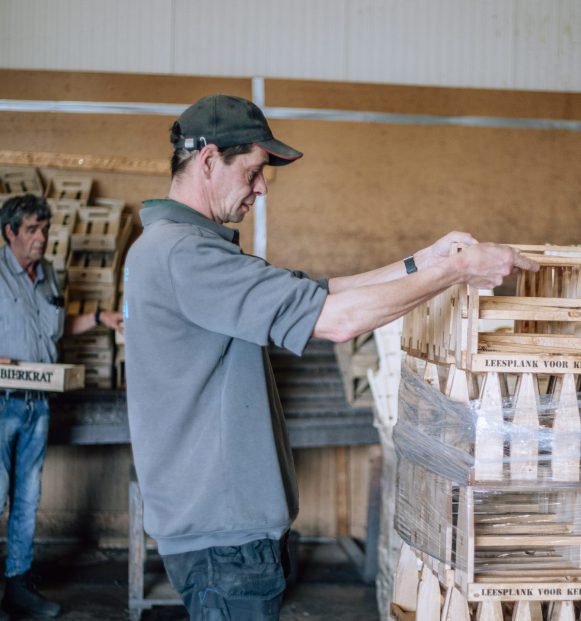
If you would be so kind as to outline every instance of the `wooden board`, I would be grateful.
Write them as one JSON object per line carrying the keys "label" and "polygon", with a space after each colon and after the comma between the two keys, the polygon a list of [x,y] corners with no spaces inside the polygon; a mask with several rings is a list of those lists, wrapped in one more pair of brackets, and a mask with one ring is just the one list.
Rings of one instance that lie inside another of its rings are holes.
{"label": "wooden board", "polygon": [[98,251],[114,251],[118,246],[122,229],[121,222],[122,215],[121,208],[110,206],[97,206],[79,208],[77,221],[71,239],[71,248],[75,250]]}
{"label": "wooden board", "polygon": [[8,365],[0,365],[0,387],[8,389],[29,390],[56,392],[61,392],[83,388],[85,377],[84,366],[56,364],[28,363],[19,363]]}

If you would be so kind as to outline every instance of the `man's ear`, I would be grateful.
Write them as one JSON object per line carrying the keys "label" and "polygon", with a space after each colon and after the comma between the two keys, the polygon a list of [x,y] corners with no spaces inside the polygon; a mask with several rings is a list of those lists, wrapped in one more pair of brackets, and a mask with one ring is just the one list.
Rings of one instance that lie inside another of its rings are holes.
{"label": "man's ear", "polygon": [[213,144],[208,144],[201,149],[198,156],[198,160],[201,167],[203,173],[205,177],[209,177],[211,174],[220,156],[217,146]]}
{"label": "man's ear", "polygon": [[8,239],[9,243],[10,245],[15,237],[15,235],[11,228],[9,224],[5,224],[4,230]]}

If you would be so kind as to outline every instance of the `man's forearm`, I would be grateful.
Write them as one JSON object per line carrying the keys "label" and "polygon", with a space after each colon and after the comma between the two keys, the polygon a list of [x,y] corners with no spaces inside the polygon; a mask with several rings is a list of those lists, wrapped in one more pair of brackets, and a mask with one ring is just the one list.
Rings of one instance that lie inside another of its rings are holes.
{"label": "man's forearm", "polygon": [[408,312],[418,305],[454,284],[467,283],[475,287],[491,289],[501,284],[504,278],[516,268],[538,271],[538,264],[520,255],[518,251],[507,246],[492,244],[474,244],[459,253],[443,257],[441,252],[432,264],[426,261],[426,266],[411,274],[392,281],[345,289],[335,292],[331,288],[313,333],[315,336],[341,342],[391,322]]}
{"label": "man's forearm", "polygon": [[328,339],[337,342],[341,342],[394,321],[414,308],[419,304],[437,294],[458,281],[458,276],[452,271],[446,271],[443,265],[430,267],[399,279],[351,288],[334,293],[331,289],[313,333],[317,337]]}

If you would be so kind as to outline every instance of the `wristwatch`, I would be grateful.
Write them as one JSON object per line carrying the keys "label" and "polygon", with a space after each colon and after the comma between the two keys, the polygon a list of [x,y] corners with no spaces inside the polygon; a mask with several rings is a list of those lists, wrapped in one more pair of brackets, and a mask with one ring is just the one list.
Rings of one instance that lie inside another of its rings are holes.
{"label": "wristwatch", "polygon": [[405,265],[406,271],[407,274],[411,274],[415,272],[417,272],[417,268],[413,255],[410,255],[403,260]]}

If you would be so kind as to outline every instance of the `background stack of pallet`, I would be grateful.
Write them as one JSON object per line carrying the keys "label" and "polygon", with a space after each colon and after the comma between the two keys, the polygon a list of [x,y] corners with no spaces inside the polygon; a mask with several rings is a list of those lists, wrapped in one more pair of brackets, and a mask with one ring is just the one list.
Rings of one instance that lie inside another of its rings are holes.
{"label": "background stack of pallet", "polygon": [[379,362],[379,357],[373,332],[368,332],[344,343],[337,343],[334,347],[335,354],[339,367],[346,399],[351,406],[370,406],[374,403],[368,379],[368,369],[377,370]]}
{"label": "background stack of pallet", "polygon": [[[482,297],[472,288],[456,286],[413,311],[404,320],[402,343],[408,354],[401,378],[399,419],[393,434],[399,460],[395,526],[405,543],[398,564],[391,610],[393,619],[453,621],[575,621],[581,593],[581,519],[579,381],[581,370],[581,263],[577,248],[521,247],[542,265],[540,272],[520,275],[517,287],[518,296]],[[492,332],[482,331],[482,320],[503,320],[508,329]]]}
{"label": "background stack of pallet", "polygon": [[[93,180],[85,175],[57,174],[51,178],[45,191],[36,169],[9,167],[0,169],[0,178],[3,193],[0,200],[5,200],[11,196],[28,192],[46,197],[53,213],[45,258],[52,262],[63,287],[68,317],[93,312],[99,308],[103,310],[114,310],[118,308],[118,293],[120,268],[132,230],[132,216],[124,211],[125,201],[95,196]],[[79,336],[63,338],[61,342],[61,358],[64,363],[84,365],[86,387],[111,388],[115,385],[115,341],[110,329],[99,327]]]}

